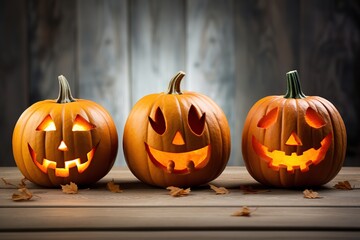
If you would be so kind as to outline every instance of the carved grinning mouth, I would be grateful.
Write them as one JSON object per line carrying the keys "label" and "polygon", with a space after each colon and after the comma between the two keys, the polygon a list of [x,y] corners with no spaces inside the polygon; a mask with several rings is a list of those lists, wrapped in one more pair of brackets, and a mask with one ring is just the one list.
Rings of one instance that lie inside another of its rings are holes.
{"label": "carved grinning mouth", "polygon": [[309,171],[309,166],[313,164],[316,165],[324,159],[327,152],[331,144],[332,133],[329,133],[321,142],[321,146],[317,149],[312,148],[305,151],[299,155],[295,152],[290,155],[286,155],[285,152],[277,150],[269,151],[267,147],[263,145],[252,135],[252,142],[253,148],[257,155],[261,157],[261,159],[268,163],[269,167],[277,171],[281,168],[287,168],[287,172],[294,172],[295,169],[299,169],[303,172]]}
{"label": "carved grinning mouth", "polygon": [[37,162],[36,153],[30,145],[28,142],[28,146],[31,157],[36,166],[43,172],[46,173],[48,172],[48,169],[54,169],[55,171],[55,175],[59,177],[68,177],[69,175],[69,169],[72,168],[76,167],[77,168],[79,173],[81,173],[85,171],[89,166],[92,160],[96,150],[97,146],[97,145],[90,150],[87,154],[87,161],[83,163],[82,164],[80,158],[78,158],[70,160],[65,161],[65,167],[63,168],[56,168],[57,162],[49,160],[44,158],[42,163]]}
{"label": "carved grinning mouth", "polygon": [[170,173],[180,174],[184,174],[192,172],[201,169],[206,166],[209,160],[210,156],[210,144],[202,148],[191,151],[178,153],[169,152],[161,151],[151,147],[145,143],[145,147],[149,157],[154,165],[165,170]]}

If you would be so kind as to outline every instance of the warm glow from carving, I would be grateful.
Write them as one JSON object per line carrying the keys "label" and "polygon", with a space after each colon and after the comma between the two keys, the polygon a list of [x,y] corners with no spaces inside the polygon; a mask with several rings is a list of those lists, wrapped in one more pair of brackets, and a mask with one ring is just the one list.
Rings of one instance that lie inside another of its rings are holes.
{"label": "warm glow from carving", "polygon": [[286,168],[288,172],[292,172],[293,173],[295,169],[299,169],[303,172],[309,171],[309,166],[313,164],[315,165],[319,163],[324,159],[327,152],[331,144],[332,139],[332,135],[330,132],[321,142],[321,148],[317,149],[312,148],[305,151],[299,155],[295,152],[290,155],[286,155],[284,151],[275,150],[270,152],[267,147],[263,145],[253,136],[252,141],[253,148],[257,155],[261,157],[265,162],[267,162],[269,167],[277,171],[281,168]]}
{"label": "warm glow from carving", "polygon": [[80,158],[78,158],[71,160],[65,161],[65,167],[63,168],[56,168],[57,164],[55,161],[52,161],[44,158],[42,164],[37,161],[35,152],[31,147],[29,143],[28,145],[29,151],[33,161],[38,168],[44,173],[48,173],[48,169],[54,169],[55,171],[55,175],[58,177],[69,177],[69,169],[72,168],[77,167],[79,173],[81,173],[85,171],[89,166],[92,160],[95,153],[96,147],[92,148],[87,154],[87,161],[83,163],[82,164]]}
{"label": "warm glow from carving", "polygon": [[170,173],[178,173],[176,174],[184,173],[188,173],[202,168],[206,166],[209,160],[210,156],[210,144],[204,147],[199,149],[187,152],[182,152],[178,153],[161,151],[153,148],[149,146],[145,143],[146,150],[152,162],[157,166],[164,169]]}
{"label": "warm glow from carving", "polygon": [[52,116],[48,115],[47,116],[40,124],[36,129],[38,131],[55,131],[56,129],[55,123],[51,117]]}
{"label": "warm glow from carving", "polygon": [[261,118],[257,125],[257,127],[262,128],[267,128],[271,125],[276,122],[278,114],[279,108],[277,107],[271,110],[271,111]]}
{"label": "warm glow from carving", "polygon": [[326,123],[323,119],[315,110],[310,107],[306,110],[305,118],[305,122],[306,121],[308,125],[314,128],[318,128],[316,129],[323,127]]}
{"label": "warm glow from carving", "polygon": [[302,146],[302,143],[300,139],[296,133],[294,132],[292,132],[292,133],[288,139],[285,144],[287,145],[296,146]]}
{"label": "warm glow from carving", "polygon": [[177,145],[184,145],[185,143],[183,138],[180,132],[178,131],[177,131],[173,139],[172,144]]}
{"label": "warm glow from carving", "polygon": [[87,131],[91,130],[95,128],[95,125],[94,125],[90,123],[81,116],[79,115],[77,115],[75,119],[73,124],[72,131]]}
{"label": "warm glow from carving", "polygon": [[66,145],[64,141],[61,141],[60,146],[59,144],[58,150],[63,151],[68,151],[67,145]]}

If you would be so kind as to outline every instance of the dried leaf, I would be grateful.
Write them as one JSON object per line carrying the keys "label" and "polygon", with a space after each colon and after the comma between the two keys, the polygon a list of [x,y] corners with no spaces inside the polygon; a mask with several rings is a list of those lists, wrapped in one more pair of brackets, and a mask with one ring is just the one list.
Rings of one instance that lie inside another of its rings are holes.
{"label": "dried leaf", "polygon": [[19,187],[17,186],[16,185],[9,182],[3,178],[1,178],[5,185],[9,185],[17,188]]}
{"label": "dried leaf", "polygon": [[170,190],[170,195],[174,197],[178,197],[187,196],[190,192],[191,191],[190,188],[185,189],[172,186],[165,188],[168,190]]}
{"label": "dried leaf", "polygon": [[215,191],[216,195],[224,194],[228,194],[229,192],[229,190],[224,187],[218,187],[211,184],[209,184],[210,188]]}
{"label": "dried leaf", "polygon": [[76,184],[72,182],[69,183],[71,184],[61,185],[62,188],[62,192],[68,194],[77,194],[78,192],[78,188]]}
{"label": "dried leaf", "polygon": [[240,188],[243,192],[243,194],[255,194],[267,192],[271,192],[270,191],[269,189],[253,189],[251,186],[241,185]]}
{"label": "dried leaf", "polygon": [[29,179],[27,179],[24,177],[21,181],[19,185],[18,183],[19,188],[25,188],[26,187],[26,183],[25,182]]}
{"label": "dried leaf", "polygon": [[9,182],[3,178],[1,178],[3,182],[7,185],[9,185],[18,188],[18,192],[14,193],[13,192],[12,199],[13,201],[17,201],[30,200],[33,196],[33,195],[26,187],[26,183],[24,182],[28,179],[25,178],[24,177],[18,185],[13,184]]}
{"label": "dried leaf", "polygon": [[9,182],[3,178],[1,178],[2,180],[5,184],[5,185],[9,185],[15,187],[19,189],[21,188],[25,188],[26,186],[25,180],[26,181],[28,180],[25,178],[22,179],[18,185],[13,184]]}
{"label": "dried leaf", "polygon": [[353,190],[353,188],[350,184],[349,181],[345,181],[341,182],[339,182],[333,186],[335,187],[333,188],[344,190]]}
{"label": "dried leaf", "polygon": [[247,207],[245,206],[240,210],[235,212],[230,216],[237,216],[250,217],[251,213],[255,211],[257,209],[253,210],[251,210]]}
{"label": "dried leaf", "polygon": [[112,181],[108,182],[107,185],[107,189],[112,192],[115,193],[120,193],[124,191],[122,190],[121,190],[119,185],[117,183],[116,185],[113,178]]}
{"label": "dried leaf", "polygon": [[304,198],[312,199],[321,198],[318,193],[312,190],[305,189],[303,192],[304,196]]}
{"label": "dried leaf", "polygon": [[18,189],[19,193],[13,193],[12,198],[13,201],[17,201],[30,200],[33,196],[31,192],[26,188],[20,188]]}

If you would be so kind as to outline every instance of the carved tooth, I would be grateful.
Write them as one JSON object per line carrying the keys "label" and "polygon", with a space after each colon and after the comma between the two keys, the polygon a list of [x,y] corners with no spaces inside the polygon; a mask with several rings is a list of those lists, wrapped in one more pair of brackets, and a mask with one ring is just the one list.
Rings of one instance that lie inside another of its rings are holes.
{"label": "carved tooth", "polygon": [[190,172],[190,173],[194,171],[195,169],[194,163],[191,159],[189,162],[188,160],[187,167],[188,172]]}
{"label": "carved tooth", "polygon": [[167,172],[169,173],[173,173],[175,165],[174,161],[170,160],[169,159],[167,166]]}

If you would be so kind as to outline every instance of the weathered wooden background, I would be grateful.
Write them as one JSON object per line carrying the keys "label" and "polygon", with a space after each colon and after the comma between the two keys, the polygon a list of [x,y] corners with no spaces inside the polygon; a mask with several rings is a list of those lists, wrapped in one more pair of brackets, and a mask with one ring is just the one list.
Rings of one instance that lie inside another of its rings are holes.
{"label": "weathered wooden background", "polygon": [[[0,2],[0,44],[1,48],[0,67],[1,81],[0,108],[0,166],[14,166],[11,147],[11,134],[17,119],[28,106],[39,100],[56,98],[58,93],[57,75],[64,74],[68,79],[75,97],[88,99],[98,102],[110,111],[117,125],[120,140],[125,122],[132,105],[144,95],[166,90],[170,78],[179,70],[184,70],[187,74],[181,88],[203,93],[214,99],[223,109],[231,126],[232,140],[232,151],[229,165],[242,165],[242,157],[240,148],[243,123],[250,107],[263,96],[285,93],[285,72],[295,69],[299,71],[304,92],[308,95],[318,95],[328,99],[336,106],[342,115],[348,130],[348,148],[346,165],[360,165],[353,160],[360,155],[360,86],[360,1],[313,0],[241,1],[229,0],[65,0],[14,0]],[[124,165],[121,141],[116,165]]]}

